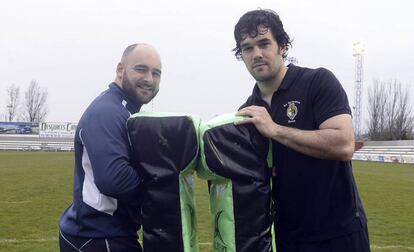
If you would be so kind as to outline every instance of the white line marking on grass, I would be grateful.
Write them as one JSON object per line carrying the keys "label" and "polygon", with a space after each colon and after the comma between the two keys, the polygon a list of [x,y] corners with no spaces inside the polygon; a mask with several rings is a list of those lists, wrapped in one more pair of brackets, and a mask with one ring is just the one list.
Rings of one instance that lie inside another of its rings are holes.
{"label": "white line marking on grass", "polygon": [[[54,242],[59,240],[56,238],[50,238],[30,239],[23,239],[19,240],[14,238],[8,239],[1,239],[0,237],[0,244],[12,244],[17,243],[42,242]],[[410,246],[394,245],[386,246],[370,245],[371,249],[383,250],[402,249],[413,251],[414,251],[414,246]],[[202,246],[211,246],[213,242],[200,242],[199,245]]]}
{"label": "white line marking on grass", "polygon": [[32,201],[0,201],[1,204],[22,204],[29,203]]}
{"label": "white line marking on grass", "polygon": [[[398,249],[413,250],[414,252],[414,247],[408,246],[394,245],[386,246],[370,245],[371,249],[385,250]],[[210,242],[200,242],[199,245],[204,246],[212,245],[212,243]]]}
{"label": "white line marking on grass", "polygon": [[20,243],[37,242],[49,242],[56,241],[59,239],[55,238],[50,238],[32,239],[22,239],[20,240],[13,238],[9,239],[0,239],[0,244],[7,244]]}
{"label": "white line marking on grass", "polygon": [[[393,245],[387,246],[370,245],[371,249],[383,250],[400,249],[410,250],[414,251],[414,247],[410,246]],[[213,244],[210,242],[200,242],[199,245],[204,246],[208,246]]]}
{"label": "white line marking on grass", "polygon": [[384,246],[370,245],[371,249],[383,250],[400,249],[410,250],[414,251],[414,247],[412,246],[406,246],[396,245]]}

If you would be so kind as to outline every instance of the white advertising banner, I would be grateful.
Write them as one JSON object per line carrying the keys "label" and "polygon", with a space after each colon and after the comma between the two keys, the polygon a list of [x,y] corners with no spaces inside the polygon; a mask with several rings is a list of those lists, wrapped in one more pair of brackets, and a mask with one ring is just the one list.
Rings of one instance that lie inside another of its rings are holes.
{"label": "white advertising banner", "polygon": [[74,137],[77,125],[76,123],[64,122],[45,122],[40,124],[40,131],[39,133],[40,137],[47,137],[66,138],[72,138]]}

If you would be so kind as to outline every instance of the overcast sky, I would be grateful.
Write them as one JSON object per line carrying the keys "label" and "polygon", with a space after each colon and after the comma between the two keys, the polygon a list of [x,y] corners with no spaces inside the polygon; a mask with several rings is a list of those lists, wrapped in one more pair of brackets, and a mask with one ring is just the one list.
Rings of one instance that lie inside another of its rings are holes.
{"label": "overcast sky", "polygon": [[[152,105],[146,106],[146,110],[193,113],[207,120],[219,114],[235,111],[250,94],[254,81],[245,68],[243,62],[236,60],[231,51],[235,44],[233,36],[234,25],[245,12],[261,7],[275,10],[280,16],[287,32],[294,40],[289,55],[297,58],[301,66],[327,68],[334,72],[346,90],[351,106],[354,102],[354,59],[352,55],[352,43],[361,40],[365,46],[364,63],[364,97],[374,78],[384,80],[397,79],[407,86],[414,85],[414,18],[412,1],[404,0],[385,1],[381,0],[286,0],[270,1],[211,0],[207,1],[181,0],[169,1],[153,0],[149,1],[81,0],[64,1],[56,0],[15,0],[0,2],[0,121],[4,120],[6,101],[6,90],[12,83],[21,88],[21,97],[32,79],[37,80],[41,87],[47,88],[49,113],[46,121],[61,122],[77,122],[88,104],[114,80],[116,66],[125,47],[136,42],[145,42],[154,45],[162,56],[162,76],[160,90]],[[409,90],[411,99],[414,99],[414,87]]]}

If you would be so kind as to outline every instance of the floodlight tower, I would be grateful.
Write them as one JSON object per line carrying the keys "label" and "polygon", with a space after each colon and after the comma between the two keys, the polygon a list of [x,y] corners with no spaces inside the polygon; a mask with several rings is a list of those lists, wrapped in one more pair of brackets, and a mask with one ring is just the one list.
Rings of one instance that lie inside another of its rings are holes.
{"label": "floodlight tower", "polygon": [[364,48],[361,42],[355,42],[353,45],[353,55],[355,58],[355,82],[354,105],[354,126],[355,130],[356,138],[359,139],[361,135],[361,110],[362,106],[363,76],[363,56]]}

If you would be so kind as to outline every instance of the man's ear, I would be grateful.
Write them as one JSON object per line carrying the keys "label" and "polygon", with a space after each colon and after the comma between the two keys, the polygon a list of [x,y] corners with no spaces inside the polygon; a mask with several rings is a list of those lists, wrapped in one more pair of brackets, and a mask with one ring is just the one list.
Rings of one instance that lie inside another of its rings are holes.
{"label": "man's ear", "polygon": [[282,48],[280,46],[280,52],[279,53],[280,55],[284,55],[287,51],[287,47],[286,46]]}
{"label": "man's ear", "polygon": [[125,69],[123,64],[120,61],[117,65],[116,72],[117,79],[122,80],[124,73]]}

